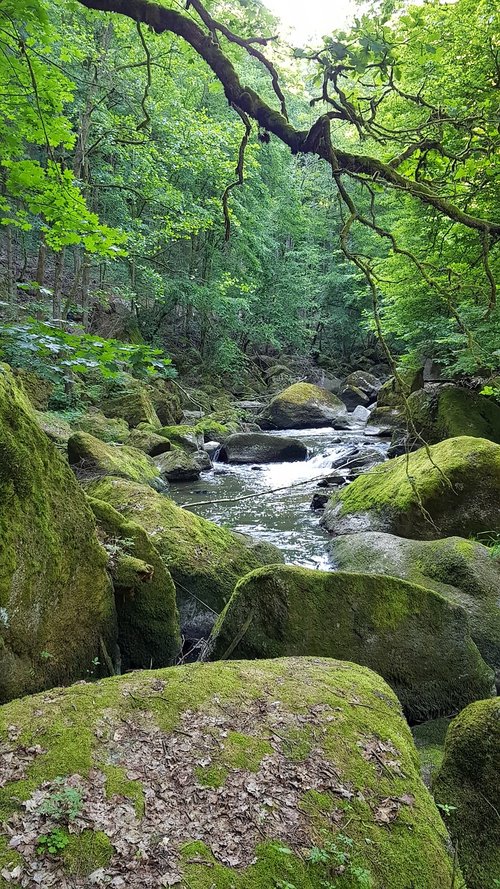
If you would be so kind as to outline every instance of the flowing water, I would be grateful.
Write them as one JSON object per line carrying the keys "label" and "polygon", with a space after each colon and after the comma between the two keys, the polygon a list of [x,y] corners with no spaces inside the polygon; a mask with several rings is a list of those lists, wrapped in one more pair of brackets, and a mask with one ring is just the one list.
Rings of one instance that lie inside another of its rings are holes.
{"label": "flowing water", "polygon": [[[215,463],[213,470],[203,473],[198,482],[171,484],[169,494],[178,504],[204,502],[199,506],[189,506],[191,511],[218,524],[273,544],[282,550],[286,562],[311,568],[328,569],[331,565],[328,554],[329,535],[319,525],[321,512],[309,508],[313,494],[323,489],[317,487],[320,478],[333,473],[332,463],[351,451],[353,447],[376,449],[383,455],[389,444],[365,434],[361,425],[346,431],[338,431],[331,428],[277,432],[273,435],[297,437],[307,445],[310,455],[308,461],[264,464],[258,466]],[[285,488],[266,496],[256,496],[277,488]],[[235,498],[234,502],[214,502],[224,498]],[[252,495],[248,499],[237,500],[247,495]]]}

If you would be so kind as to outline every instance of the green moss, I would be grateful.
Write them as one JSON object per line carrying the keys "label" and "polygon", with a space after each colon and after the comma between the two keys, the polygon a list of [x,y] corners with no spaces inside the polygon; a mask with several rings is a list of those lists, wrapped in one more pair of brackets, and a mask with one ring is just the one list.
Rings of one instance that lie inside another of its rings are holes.
{"label": "green moss", "polygon": [[226,780],[228,772],[225,768],[219,765],[213,765],[209,766],[203,767],[200,766],[196,767],[194,771],[195,777],[199,784],[205,787],[217,788],[223,786]]}
{"label": "green moss", "polygon": [[120,418],[126,421],[131,428],[135,428],[141,423],[147,423],[157,429],[161,425],[146,387],[137,381],[130,378],[128,384],[128,388],[122,388],[118,386],[105,395],[100,405],[105,415],[111,418]]}
{"label": "green moss", "polygon": [[106,443],[113,442],[117,442],[122,443],[126,442],[130,434],[130,430],[126,421],[120,418],[108,418],[100,411],[94,411],[83,415],[78,419],[74,425],[76,429],[85,432]]}
{"label": "green moss", "polygon": [[500,446],[486,440],[470,437],[460,437],[440,442],[429,449],[422,448],[408,456],[394,458],[364,474],[331,497],[322,522],[330,530],[339,533],[361,530],[386,530],[404,536],[431,539],[453,534],[467,537],[480,531],[498,527],[500,523]]}
{"label": "green moss", "polygon": [[144,791],[140,780],[132,780],[127,778],[126,771],[123,767],[112,765],[105,765],[101,768],[106,776],[105,792],[108,798],[115,796],[120,796],[128,799],[134,802],[136,814],[139,819],[143,816],[145,809]]}
{"label": "green moss", "polygon": [[[0,733],[13,725],[21,727],[20,749],[38,742],[48,751],[34,760],[27,770],[40,783],[53,777],[42,766],[63,755],[62,746],[57,756],[52,748],[62,729],[83,729],[90,734],[90,770],[78,757],[72,741],[63,767],[72,775],[77,768],[92,783],[105,762],[112,762],[109,791],[130,790],[123,782],[128,748],[122,750],[123,761],[117,760],[115,728],[135,724],[138,729],[155,721],[167,732],[176,727],[182,713],[190,725],[203,714],[208,726],[229,713],[233,727],[228,738],[242,769],[248,771],[248,753],[257,770],[254,780],[258,787],[267,774],[260,758],[269,737],[273,735],[284,773],[277,767],[269,793],[290,794],[295,786],[289,781],[286,754],[281,751],[274,718],[279,715],[279,726],[302,725],[305,718],[313,728],[314,756],[309,759],[310,781],[336,783],[343,791],[311,791],[299,795],[300,832],[295,819],[280,825],[280,840],[268,839],[249,849],[250,861],[232,867],[222,864],[211,848],[210,818],[197,843],[187,834],[181,852],[181,877],[191,889],[276,889],[286,880],[299,889],[324,889],[324,880],[334,878],[339,889],[357,889],[355,867],[371,875],[372,889],[398,889],[412,882],[414,889],[435,889],[435,885],[451,886],[453,864],[448,852],[446,832],[431,798],[420,781],[416,751],[394,695],[377,675],[354,664],[311,658],[285,660],[204,664],[131,674],[17,701],[0,708]],[[91,870],[108,865],[114,850],[109,839],[90,830],[76,838],[63,856],[70,874],[84,878]],[[381,769],[376,759],[366,759],[363,747],[375,737],[389,743],[399,769]],[[411,803],[403,803],[396,819],[388,824],[379,823],[374,815],[379,803],[406,795]],[[195,772],[199,753],[195,744],[185,748],[186,770]],[[337,852],[348,849],[348,868],[330,873]],[[12,783],[8,790],[12,800],[26,793],[23,781]],[[144,774],[154,787],[155,775],[148,772],[149,744],[144,742]],[[319,863],[307,852],[316,846],[332,857]],[[120,825],[116,824],[115,863],[120,868]],[[212,796],[201,810],[201,821],[211,814]],[[463,889],[460,874],[456,874],[455,889]],[[253,723],[250,745],[247,730],[249,721]],[[182,798],[171,805],[184,805]],[[152,845],[147,854],[156,855]],[[226,784],[232,780],[229,768]]]}
{"label": "green moss", "polygon": [[431,786],[432,782],[437,771],[440,767],[443,759],[445,738],[450,722],[448,718],[443,718],[429,721],[413,727],[412,731],[416,747],[419,753],[422,775],[427,786]]}
{"label": "green moss", "polygon": [[164,426],[158,430],[158,434],[168,440],[171,444],[188,452],[194,451],[198,450],[203,441],[203,433],[199,432],[196,427],[185,425],[179,425],[175,426]]}
{"label": "green moss", "polygon": [[448,438],[459,436],[469,436],[487,439],[500,443],[500,408],[492,399],[484,397],[475,392],[454,386],[447,386],[436,390],[422,390],[411,395],[408,402],[413,420],[417,429],[430,445]]}
{"label": "green moss", "polygon": [[312,401],[320,400],[333,405],[338,405],[339,399],[331,393],[313,384],[303,383],[296,383],[290,386],[277,395],[273,401],[276,402],[284,401],[294,404],[305,404]]}
{"label": "green moss", "polygon": [[312,748],[312,730],[308,725],[301,727],[289,727],[280,732],[280,736],[283,743],[283,749],[287,758],[293,761],[300,761],[306,759],[310,753]]}
{"label": "green moss", "polygon": [[445,740],[444,760],[435,780],[433,789],[437,803],[443,807],[442,811],[453,841],[457,846],[461,866],[469,889],[483,889],[496,886],[500,876],[500,786],[498,779],[500,764],[500,703],[498,699],[474,702],[462,712],[451,724]]}
{"label": "green moss", "polygon": [[367,665],[382,675],[396,691],[410,719],[418,721],[450,713],[467,702],[490,694],[493,686],[493,672],[486,666],[470,637],[465,613],[434,592],[392,577],[338,572],[322,572],[288,566],[276,565],[254,571],[239,582],[229,603],[215,625],[209,644],[210,659],[270,657],[305,655],[332,656]]}
{"label": "green moss", "polygon": [[175,587],[171,576],[154,544],[140,525],[126,518],[110,505],[94,498],[88,498],[103,539],[111,553],[111,572],[114,580],[115,598],[118,619],[119,643],[125,669],[167,666],[175,660],[181,647],[179,620],[176,604]]}
{"label": "green moss", "polygon": [[235,424],[228,425],[217,421],[209,417],[205,417],[196,424],[195,429],[196,433],[202,436],[205,441],[222,441],[235,431]]}
{"label": "green moss", "polygon": [[171,447],[170,442],[165,438],[150,429],[136,428],[130,434],[127,443],[131,446],[144,452],[150,456],[154,457],[169,451]]}
{"label": "green moss", "polygon": [[94,472],[110,475],[114,475],[144,484],[149,484],[158,487],[161,483],[158,470],[154,462],[148,455],[137,449],[126,445],[115,445],[104,442],[85,432],[77,432],[68,440],[68,454],[70,464],[77,465],[80,472]]}
{"label": "green moss", "polygon": [[97,869],[107,867],[114,853],[114,849],[107,835],[100,831],[85,830],[80,834],[70,834],[69,842],[62,854],[62,858],[65,871],[70,875],[81,878],[88,876]]}
{"label": "green moss", "polygon": [[472,638],[485,661],[497,671],[500,667],[500,610],[497,605],[500,582],[500,561],[492,556],[491,550],[481,544],[457,537],[452,537],[434,541],[415,541],[380,532],[361,532],[335,538],[331,543],[330,550],[336,567],[342,570],[397,576],[416,584],[434,590],[467,612]]}
{"label": "green moss", "polygon": [[14,372],[16,382],[27,397],[32,407],[39,411],[47,411],[49,407],[49,402],[54,388],[54,384],[48,380],[40,378],[37,374],[26,369],[16,369]]}
{"label": "green moss", "polygon": [[17,851],[9,846],[8,838],[0,835],[0,889],[20,889],[19,884],[10,880],[7,881],[2,875],[2,870],[11,871],[23,863],[23,860]]}
{"label": "green moss", "polygon": [[180,508],[169,498],[155,493],[152,489],[117,478],[108,477],[96,480],[86,486],[90,494],[113,505],[123,516],[138,523],[146,531],[172,576],[176,587],[182,622],[197,610],[203,610],[198,600],[219,612],[231,596],[236,583],[244,574],[265,563],[265,556],[253,550],[246,539]]}
{"label": "green moss", "polygon": [[267,741],[247,735],[235,732],[230,732],[224,743],[224,749],[221,755],[222,761],[229,767],[240,769],[245,768],[254,772],[258,771],[262,759],[266,754],[270,754],[274,751],[271,746]]}
{"label": "green moss", "polygon": [[59,412],[51,411],[39,411],[37,410],[33,412],[37,423],[50,440],[60,448],[65,450],[69,439],[72,433],[71,425],[67,418]]}
{"label": "green moss", "polygon": [[86,676],[94,658],[100,654],[101,637],[113,657],[116,634],[116,618],[111,586],[106,570],[107,558],[97,539],[94,519],[83,494],[66,462],[36,423],[28,402],[16,386],[7,368],[3,365],[0,369],[0,606],[2,617],[0,624],[0,701]]}

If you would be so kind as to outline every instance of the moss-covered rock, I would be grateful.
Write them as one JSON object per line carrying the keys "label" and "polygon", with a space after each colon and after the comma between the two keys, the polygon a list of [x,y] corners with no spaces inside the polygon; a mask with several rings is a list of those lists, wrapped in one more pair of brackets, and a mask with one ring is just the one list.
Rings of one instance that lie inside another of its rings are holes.
{"label": "moss-covered rock", "polygon": [[149,393],[145,385],[130,377],[125,386],[117,385],[105,394],[100,406],[107,417],[124,419],[131,429],[144,422],[149,424],[155,428],[159,428],[161,424],[155,410]]}
{"label": "moss-covered rock", "polygon": [[183,412],[181,398],[181,393],[177,386],[173,382],[159,378],[147,386],[147,390],[156,414],[161,425],[174,425],[182,422]]}
{"label": "moss-covered rock", "polygon": [[67,463],[39,427],[28,402],[4,364],[0,369],[0,697],[2,701],[59,683],[64,684],[86,676],[94,658],[101,655],[101,640],[113,656],[116,636],[116,619],[111,584],[106,571],[107,557],[96,536],[95,522],[82,493]]}
{"label": "moss-covered rock", "polygon": [[500,882],[500,699],[479,701],[470,705],[452,722],[445,740],[444,760],[433,785],[434,794],[458,851],[459,860],[469,889],[496,889]]}
{"label": "moss-covered rock", "polygon": [[[199,462],[196,458],[198,452],[191,453],[187,453],[179,448],[175,448],[168,452],[156,458],[156,465],[159,470],[162,477],[168,481],[191,481],[196,480],[200,477],[201,467]],[[208,467],[210,467],[210,460],[206,454],[208,461]]]}
{"label": "moss-covered rock", "polygon": [[307,446],[297,438],[286,437],[263,433],[253,432],[251,433],[239,433],[229,436],[225,441],[220,451],[218,458],[220,462],[235,463],[263,463],[307,460],[308,452]]}
{"label": "moss-covered rock", "polygon": [[332,656],[366,665],[382,675],[395,690],[409,718],[414,722],[450,713],[471,701],[491,694],[493,686],[493,673],[483,661],[470,637],[465,614],[436,593],[394,578],[363,574],[324,572],[288,566],[271,566],[254,572],[240,581],[228,605],[215,625],[208,647],[209,659],[272,657],[288,655]]}
{"label": "moss-covered rock", "polygon": [[160,473],[152,459],[145,453],[135,448],[124,445],[116,445],[112,443],[106,443],[87,433],[77,432],[71,436],[68,442],[68,455],[70,464],[76,466],[83,477],[90,474],[114,475],[144,484],[149,484],[157,489],[161,489],[162,483]]}
{"label": "moss-covered rock", "polygon": [[230,597],[238,580],[250,571],[267,563],[279,561],[281,557],[277,549],[270,547],[263,551],[253,548],[252,541],[203,519],[176,505],[173,501],[149,488],[117,478],[108,477],[95,480],[87,485],[88,493],[111,504],[123,515],[141,525],[150,537],[172,575],[176,588],[182,628],[185,635],[194,638],[209,632],[215,614],[221,611]]}
{"label": "moss-covered rock", "polygon": [[172,664],[179,653],[181,642],[175,588],[172,578],[156,548],[142,527],[135,522],[128,520],[110,505],[97,499],[89,498],[89,503],[95,515],[101,536],[110,556],[110,570],[113,578],[119,631],[119,644],[124,668],[129,669],[166,666]]}
{"label": "moss-covered rock", "polygon": [[72,434],[72,427],[66,417],[55,411],[40,411],[34,410],[33,414],[39,426],[52,442],[61,450],[66,449],[68,441]]}
{"label": "moss-covered rock", "polygon": [[203,432],[198,430],[194,427],[186,425],[178,425],[176,426],[165,426],[158,430],[158,434],[168,440],[174,446],[182,449],[187,452],[195,451],[202,447],[204,440]]}
{"label": "moss-covered rock", "polygon": [[443,387],[430,387],[416,391],[408,397],[408,404],[412,419],[416,429],[430,445],[448,438],[459,436],[470,436],[487,439],[500,443],[500,407],[493,399],[485,397],[473,391],[450,385]]}
{"label": "moss-covered rock", "polygon": [[390,377],[380,388],[377,395],[377,407],[401,407],[404,399],[403,396],[407,397],[413,392],[422,388],[424,384],[423,368],[414,369],[412,368],[399,368],[398,373],[399,381],[394,377]]}
{"label": "moss-covered rock", "polygon": [[442,717],[413,726],[412,732],[416,747],[419,754],[422,777],[426,785],[430,788],[443,760],[445,739],[447,731],[451,722],[450,718]]}
{"label": "moss-covered rock", "polygon": [[382,407],[376,406],[371,412],[367,420],[366,429],[366,434],[372,435],[389,436],[405,428],[405,420],[402,408],[396,407]]}
{"label": "moss-covered rock", "polygon": [[423,539],[435,539],[446,536],[469,537],[485,531],[500,531],[500,446],[487,440],[469,437],[459,437],[442,442],[427,449],[423,447],[410,455],[394,458],[364,474],[332,496],[323,516],[322,523],[328,530],[336,534],[345,534],[360,531],[385,531],[404,537]]}
{"label": "moss-covered rock", "polygon": [[89,434],[105,442],[125,443],[130,435],[130,431],[127,422],[120,418],[108,418],[100,410],[90,410],[89,412],[82,415],[73,424],[75,429]]}
{"label": "moss-covered rock", "polygon": [[496,557],[491,549],[473,541],[455,537],[432,541],[416,541],[376,532],[363,532],[335,538],[330,545],[330,551],[334,562],[340,570],[390,575],[404,579],[436,591],[452,602],[464,608],[468,617],[471,635],[483,658],[495,671],[500,679],[500,558]]}
{"label": "moss-covered rock", "polygon": [[51,381],[41,378],[35,373],[24,368],[20,368],[13,371],[17,385],[23,390],[33,408],[43,412],[48,410],[50,399],[54,389],[54,385]]}
{"label": "moss-covered rock", "polygon": [[295,383],[276,395],[264,411],[257,418],[257,422],[264,428],[288,429],[309,428],[329,426],[336,428],[344,428],[348,425],[346,405],[335,395],[327,390],[309,383]]}
{"label": "moss-covered rock", "polygon": [[352,386],[360,390],[371,400],[375,398],[382,385],[381,381],[372,374],[366,371],[359,370],[348,375],[345,382],[347,386]]}
{"label": "moss-covered rock", "polygon": [[205,417],[196,423],[195,430],[198,435],[202,435],[204,442],[215,440],[222,442],[230,435],[236,432],[238,428],[238,422],[222,422],[217,417],[221,416],[217,414],[218,415]]}
{"label": "moss-covered rock", "polygon": [[[125,676],[18,701],[0,709],[0,743],[9,756],[4,785],[0,792],[0,861],[20,865],[19,882],[26,885],[61,886],[89,888],[96,881],[88,877],[92,861],[103,886],[124,875],[127,886],[185,885],[193,889],[323,889],[330,884],[339,889],[435,889],[436,885],[464,889],[460,873],[454,871],[445,829],[432,798],[420,780],[416,751],[395,696],[378,675],[355,665],[317,658],[253,662],[201,664]],[[67,788],[80,793],[82,813],[71,825],[71,850],[52,856],[36,854],[36,838],[51,825],[43,813],[46,801]],[[12,835],[16,849],[7,847]]]}
{"label": "moss-covered rock", "polygon": [[152,457],[156,457],[171,450],[171,443],[164,437],[159,435],[150,429],[142,428],[135,428],[130,434],[127,440],[128,445],[142,451]]}

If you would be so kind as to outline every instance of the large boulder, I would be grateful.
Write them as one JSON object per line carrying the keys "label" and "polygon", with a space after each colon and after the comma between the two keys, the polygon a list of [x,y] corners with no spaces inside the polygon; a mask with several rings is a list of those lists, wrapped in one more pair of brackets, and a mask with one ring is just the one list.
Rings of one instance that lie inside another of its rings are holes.
{"label": "large boulder", "polygon": [[229,436],[225,441],[219,453],[218,461],[229,463],[260,463],[302,461],[307,459],[308,451],[306,445],[297,438],[283,437],[270,434],[253,432],[251,433],[239,433]]}
{"label": "large boulder", "polygon": [[[0,860],[6,886],[138,889],[174,886],[198,889],[325,889],[329,886],[378,889],[432,889],[462,884],[452,858],[444,826],[431,796],[420,779],[414,744],[395,697],[382,679],[363,667],[318,658],[280,660],[272,662],[199,664],[133,674],[25,699],[0,708],[0,747],[5,785],[0,791]],[[56,830],[63,848],[50,855],[39,840]]]}
{"label": "large boulder", "polygon": [[408,404],[415,429],[427,443],[433,444],[448,438],[464,435],[487,439],[500,443],[500,407],[490,398],[482,396],[475,392],[452,385],[441,387],[430,387],[416,391],[408,397]]}
{"label": "large boulder", "polygon": [[403,409],[399,407],[382,407],[376,406],[370,413],[366,423],[365,432],[368,435],[381,436],[391,436],[396,433],[403,431],[406,426],[406,421]]}
{"label": "large boulder", "polygon": [[171,450],[171,443],[165,438],[150,430],[146,429],[136,428],[130,432],[127,442],[128,445],[142,451],[152,457],[158,456]]}
{"label": "large boulder", "polygon": [[364,531],[386,531],[400,536],[419,539],[435,539],[445,536],[469,537],[485,531],[500,531],[500,446],[487,440],[469,437],[459,437],[442,442],[428,448],[423,447],[408,456],[394,458],[364,474],[341,490],[333,494],[322,519],[323,526],[336,535]]}
{"label": "large boulder", "polygon": [[[156,465],[160,472],[162,477],[168,481],[191,481],[196,480],[200,477],[201,467],[199,461],[195,460],[198,452],[191,453],[187,453],[179,448],[175,448],[168,452],[156,458]],[[207,454],[201,451],[208,462],[208,469],[211,464]]]}
{"label": "large boulder", "polygon": [[382,385],[381,381],[378,378],[366,371],[358,370],[348,375],[345,382],[346,386],[352,386],[361,391],[367,396],[369,400],[373,400],[376,396]]}
{"label": "large boulder", "polygon": [[370,403],[370,399],[364,391],[353,385],[344,385],[341,389],[339,395],[341,399],[347,407],[348,411],[352,412],[359,407],[365,407]]}
{"label": "large boulder", "polygon": [[500,681],[500,557],[495,557],[490,549],[476,542],[457,537],[453,537],[434,541],[416,541],[376,532],[364,532],[334,538],[329,547],[334,564],[342,571],[357,571],[395,576],[436,591],[452,602],[464,608],[468,617],[471,635],[484,660],[494,668]]}
{"label": "large boulder", "polygon": [[88,498],[89,504],[95,516],[101,538],[108,552],[110,561],[109,567],[113,580],[119,631],[119,643],[123,668],[130,669],[168,666],[174,662],[179,653],[181,642],[175,588],[172,578],[158,551],[142,527],[119,513],[109,504],[93,498]]}
{"label": "large boulder", "polygon": [[174,425],[182,421],[183,413],[181,399],[181,391],[174,382],[159,378],[147,386],[147,391],[156,414],[162,426]]}
{"label": "large boulder", "polygon": [[330,426],[337,428],[344,428],[348,425],[346,408],[343,402],[331,392],[309,383],[295,383],[276,395],[261,415],[257,418],[257,422],[264,428],[287,429],[312,428]]}
{"label": "large boulder", "polygon": [[227,607],[215,625],[207,650],[209,659],[276,657],[287,655],[311,655],[335,657],[368,666],[383,676],[396,692],[410,721],[419,721],[450,713],[472,701],[492,693],[494,674],[484,662],[470,637],[465,612],[430,590],[394,578],[363,574],[318,571],[288,566],[272,566],[255,571],[239,582]]}
{"label": "large boulder", "polygon": [[446,737],[443,763],[434,782],[433,789],[458,853],[460,863],[469,889],[496,889],[500,882],[500,699],[479,701],[470,705],[452,722]]}
{"label": "large boulder", "polygon": [[141,423],[147,423],[155,428],[159,428],[161,424],[148,391],[145,386],[130,376],[125,387],[118,384],[107,392],[101,400],[100,407],[106,416],[112,418],[122,418],[127,422],[130,428],[135,428]]}
{"label": "large boulder", "polygon": [[130,435],[130,431],[127,422],[120,418],[108,418],[100,411],[94,409],[79,417],[74,424],[74,428],[89,434],[105,442],[109,442],[124,443]]}
{"label": "large boulder", "polygon": [[143,452],[127,445],[116,445],[112,443],[106,443],[87,433],[77,432],[68,440],[68,456],[70,464],[76,466],[83,477],[94,474],[109,475],[114,475],[144,484],[149,484],[158,489],[162,488],[162,481],[160,477],[160,472],[151,458]]}
{"label": "large boulder", "polygon": [[6,366],[0,367],[0,702],[57,684],[67,683],[89,675],[95,658],[102,662],[103,648],[114,658],[116,639],[116,617],[111,583],[106,570],[107,556],[97,538],[94,518],[68,464],[37,424],[28,402]]}
{"label": "large boulder", "polygon": [[422,388],[424,384],[423,375],[423,368],[414,369],[412,368],[398,368],[398,377],[390,377],[380,388],[377,395],[377,403],[378,407],[401,407],[404,401],[404,397],[408,397],[413,392]]}
{"label": "large boulder", "polygon": [[223,608],[233,592],[236,582],[247,573],[265,564],[282,561],[282,557],[278,549],[269,546],[265,552],[253,548],[252,541],[203,519],[178,506],[166,496],[156,493],[152,488],[132,483],[119,478],[108,477],[94,480],[86,486],[87,492],[92,496],[109,503],[127,518],[140,524],[148,534],[174,579],[183,632],[190,638],[196,638],[209,632],[215,617]]}
{"label": "large boulder", "polygon": [[194,427],[186,425],[178,425],[176,426],[163,427],[158,430],[158,434],[169,441],[172,446],[182,449],[187,452],[191,452],[196,451],[202,447],[204,442],[204,436],[202,431],[199,431]]}

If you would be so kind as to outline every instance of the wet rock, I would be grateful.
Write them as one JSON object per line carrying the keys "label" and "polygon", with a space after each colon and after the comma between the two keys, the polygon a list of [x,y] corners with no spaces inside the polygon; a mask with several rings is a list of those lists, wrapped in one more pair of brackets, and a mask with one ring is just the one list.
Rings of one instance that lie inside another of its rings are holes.
{"label": "wet rock", "polygon": [[323,510],[328,502],[329,496],[328,494],[315,493],[311,501],[310,508],[314,510]]}
{"label": "wet rock", "polygon": [[255,463],[288,462],[298,461],[307,459],[308,453],[306,445],[298,439],[273,435],[264,433],[238,433],[227,438],[220,450],[218,458],[220,462],[231,463]]}
{"label": "wet rock", "polygon": [[221,442],[217,441],[209,441],[204,443],[203,448],[207,453],[211,460],[215,455],[221,446]]}
{"label": "wet rock", "polygon": [[362,423],[367,421],[370,415],[370,410],[366,407],[362,405],[358,405],[354,410],[352,414],[353,419]]}

